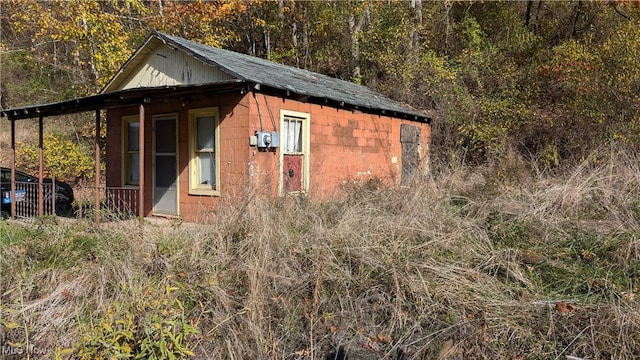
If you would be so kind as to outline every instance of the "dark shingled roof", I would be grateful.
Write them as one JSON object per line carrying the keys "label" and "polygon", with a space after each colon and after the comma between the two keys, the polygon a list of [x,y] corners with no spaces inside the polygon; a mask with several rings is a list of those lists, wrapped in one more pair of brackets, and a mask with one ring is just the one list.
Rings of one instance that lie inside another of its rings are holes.
{"label": "dark shingled roof", "polygon": [[306,70],[280,64],[260,58],[227,50],[216,48],[155,31],[151,36],[156,36],[169,45],[186,52],[206,63],[242,80],[306,96],[327,99],[373,110],[382,110],[404,114],[417,117],[422,120],[428,120],[429,117],[425,114],[386,97],[366,87]]}
{"label": "dark shingled roof", "polygon": [[[212,47],[197,43],[181,38],[154,31],[104,88],[101,94],[48,104],[42,104],[10,109],[0,109],[0,117],[7,117],[11,120],[27,119],[42,116],[51,116],[118,107],[144,102],[159,101],[171,96],[203,96],[217,92],[221,93],[244,88],[248,86],[258,90],[258,85],[307,97],[309,102],[338,104],[376,113],[384,113],[391,116],[431,122],[430,116],[386,97],[363,86],[309,71],[280,64],[252,56]],[[118,83],[143,60],[144,56],[154,49],[158,41],[185,52],[209,65],[233,76],[236,80],[228,80],[206,84],[176,85],[118,90]]]}

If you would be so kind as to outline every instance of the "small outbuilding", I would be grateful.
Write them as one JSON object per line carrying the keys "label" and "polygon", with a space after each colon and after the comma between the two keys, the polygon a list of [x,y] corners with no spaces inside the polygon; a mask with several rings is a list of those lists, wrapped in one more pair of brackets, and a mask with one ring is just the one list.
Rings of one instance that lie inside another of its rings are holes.
{"label": "small outbuilding", "polygon": [[[222,198],[241,196],[248,193],[270,196],[304,195],[312,199],[323,199],[338,196],[344,183],[381,179],[388,186],[407,184],[415,177],[427,171],[431,119],[424,113],[390,99],[363,86],[255,57],[208,46],[158,32],[152,32],[98,95],[57,103],[7,110],[1,113],[12,121],[84,111],[96,111],[96,130],[100,127],[102,110],[106,110],[106,184],[101,184],[111,196],[143,216],[180,217],[188,221],[204,220]],[[96,158],[101,153],[96,144]]]}

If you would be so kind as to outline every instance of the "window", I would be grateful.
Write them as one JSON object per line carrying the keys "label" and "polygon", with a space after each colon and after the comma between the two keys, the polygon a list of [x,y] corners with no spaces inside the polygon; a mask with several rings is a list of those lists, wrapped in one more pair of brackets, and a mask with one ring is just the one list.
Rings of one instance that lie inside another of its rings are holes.
{"label": "window", "polygon": [[303,135],[302,134],[303,125],[304,118],[297,117],[291,116],[285,116],[283,120],[283,127],[282,131],[283,137],[284,142],[282,151],[289,154],[294,153],[302,153],[303,149],[302,144]]}
{"label": "window", "polygon": [[124,185],[139,185],[139,130],[140,126],[139,119],[137,115],[132,116],[127,116],[123,118],[123,134],[124,132],[123,141],[123,167]]}
{"label": "window", "polygon": [[189,193],[198,195],[219,195],[219,157],[218,126],[219,122],[218,107],[194,109],[189,111],[190,153]]}

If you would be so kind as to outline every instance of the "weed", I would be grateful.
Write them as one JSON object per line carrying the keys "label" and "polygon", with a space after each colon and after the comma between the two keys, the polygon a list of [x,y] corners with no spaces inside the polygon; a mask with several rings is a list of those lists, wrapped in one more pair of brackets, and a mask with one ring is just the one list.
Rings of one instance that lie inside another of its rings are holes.
{"label": "weed", "polygon": [[182,223],[178,226],[145,223],[143,237],[136,221],[106,222],[98,229],[83,221],[74,222],[46,219],[28,224],[0,221],[0,330],[7,341],[57,350],[50,353],[60,358],[184,358],[188,357],[234,359],[326,358],[328,354],[341,354],[348,358],[526,358],[537,359],[562,358],[566,355],[587,358],[637,358],[640,339],[640,315],[637,304],[640,275],[640,227],[635,208],[640,173],[635,162],[621,161],[612,167],[579,167],[566,172],[501,183],[486,180],[487,169],[439,174],[438,179],[414,183],[410,188],[386,188],[374,183],[345,189],[344,197],[318,203],[305,198],[225,200],[204,225]]}
{"label": "weed", "polygon": [[83,359],[128,358],[151,359],[183,359],[195,355],[188,347],[189,336],[198,333],[187,318],[184,306],[178,297],[172,294],[178,287],[165,286],[164,291],[158,291],[153,288],[149,288],[144,291],[145,298],[135,302],[122,303],[114,302],[102,316],[92,317],[85,322],[78,324],[82,334],[73,349],[59,349],[57,354],[71,353],[74,358]]}

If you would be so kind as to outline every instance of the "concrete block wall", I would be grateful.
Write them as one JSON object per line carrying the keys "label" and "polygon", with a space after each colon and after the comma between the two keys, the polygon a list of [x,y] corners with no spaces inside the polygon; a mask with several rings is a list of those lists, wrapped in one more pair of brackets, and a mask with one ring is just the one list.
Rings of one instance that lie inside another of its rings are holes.
{"label": "concrete block wall", "polygon": [[[303,102],[292,99],[250,93],[244,95],[236,94],[197,100],[186,103],[172,102],[145,106],[146,161],[145,180],[145,215],[151,215],[152,209],[152,119],[154,114],[178,113],[179,216],[188,221],[206,221],[209,214],[213,213],[221,200],[243,196],[250,191],[262,196],[278,196],[280,173],[280,150],[264,151],[249,145],[249,138],[261,129],[268,131],[279,131],[281,110],[293,111],[310,115],[309,176],[308,195],[313,199],[324,199],[340,196],[344,185],[353,182],[362,182],[372,179],[378,179],[390,186],[399,184],[402,171],[402,146],[400,140],[400,124],[410,124],[421,128],[420,158],[422,171],[426,171],[430,126],[426,124],[385,116]],[[188,113],[190,109],[207,107],[218,106],[220,116],[220,140],[220,196],[189,195],[189,146]],[[107,116],[108,132],[107,137],[106,174],[108,186],[122,186],[122,116],[138,114],[138,106],[127,108],[110,110]]]}

